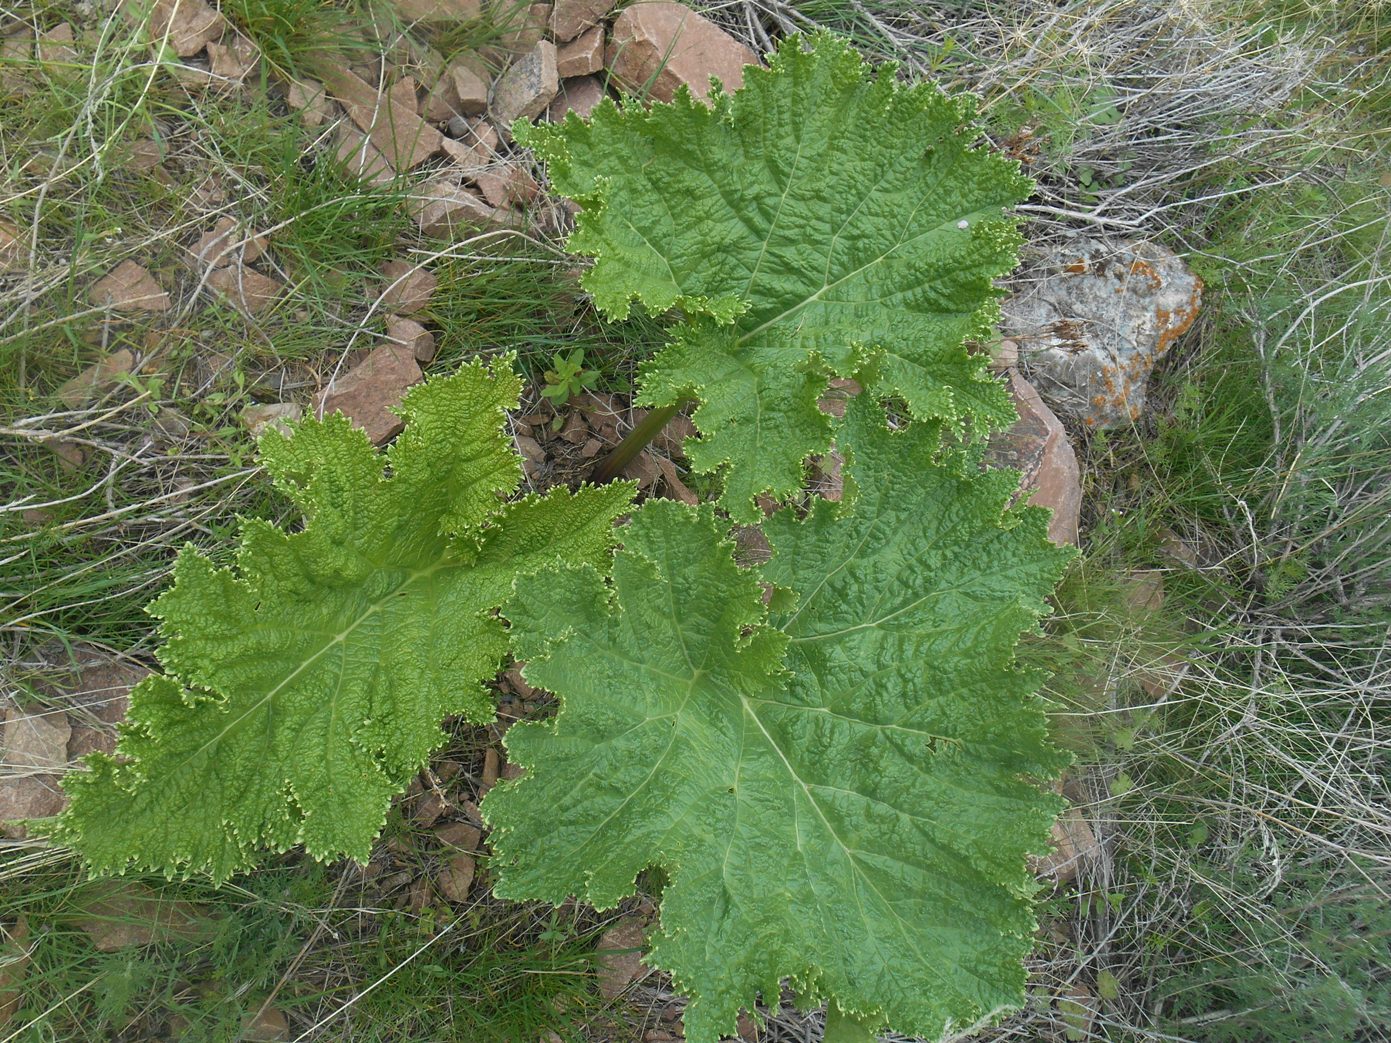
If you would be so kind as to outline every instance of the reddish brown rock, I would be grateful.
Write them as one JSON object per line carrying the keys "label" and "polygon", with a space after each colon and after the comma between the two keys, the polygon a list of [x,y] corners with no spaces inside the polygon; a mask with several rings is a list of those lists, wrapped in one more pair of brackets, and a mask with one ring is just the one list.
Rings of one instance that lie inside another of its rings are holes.
{"label": "reddish brown rock", "polygon": [[1076,878],[1081,867],[1088,864],[1097,865],[1104,859],[1104,853],[1093,829],[1083,812],[1078,807],[1070,807],[1062,814],[1054,825],[1051,838],[1055,850],[1043,858],[1034,861],[1034,871],[1036,875],[1049,877],[1059,883],[1068,883]]}
{"label": "reddish brown rock", "polygon": [[376,184],[390,183],[396,177],[396,171],[389,159],[375,146],[367,136],[346,121],[336,127],[336,154],[339,161],[351,176]]}
{"label": "reddish brown rock", "polygon": [[27,837],[29,832],[19,823],[23,819],[51,819],[67,806],[67,798],[58,787],[58,775],[0,775],[0,836]]}
{"label": "reddish brown rock", "polygon": [[552,5],[548,3],[534,3],[529,0],[493,0],[492,21],[502,31],[497,40],[498,47],[515,54],[523,54],[530,51],[544,38],[552,16]]}
{"label": "reddish brown rock", "polygon": [[387,342],[408,348],[419,362],[428,363],[434,359],[437,350],[435,336],[421,324],[411,319],[393,315],[388,317],[385,338]]}
{"label": "reddish brown rock", "polygon": [[170,75],[181,85],[191,91],[203,91],[215,83],[206,60],[201,58],[195,58],[185,63],[169,61],[165,66]]}
{"label": "reddish brown rock", "polygon": [[524,700],[530,700],[536,698],[537,690],[524,679],[523,672],[524,663],[517,663],[507,669],[503,675],[503,681],[505,686]]}
{"label": "reddish brown rock", "polygon": [[222,15],[201,0],[156,0],[150,14],[149,29],[152,40],[159,41],[166,37],[170,46],[179,57],[189,57],[204,49],[207,44],[221,36],[227,25]]}
{"label": "reddish brown rock", "polygon": [[133,261],[125,260],[91,287],[91,298],[94,304],[128,312],[151,311],[161,312],[169,310],[171,303],[169,296],[159,285],[148,271]]}
{"label": "reddish brown rock", "polygon": [[570,41],[586,30],[597,26],[617,4],[617,0],[556,0],[551,17],[551,28],[555,39],[559,42]]}
{"label": "reddish brown rock", "polygon": [[34,55],[35,35],[26,27],[11,35],[0,35],[0,91],[16,95],[28,94],[37,81],[26,67]]}
{"label": "reddish brown rock", "polygon": [[335,68],[324,71],[324,82],[330,92],[341,102],[351,118],[397,171],[412,169],[440,151],[442,134],[419,117],[416,111],[413,81],[409,88],[409,99],[399,94],[379,95],[375,88],[345,68]]}
{"label": "reddish brown rock", "polygon": [[256,73],[260,57],[259,51],[254,43],[239,33],[230,33],[226,43],[211,42],[206,46],[212,75],[231,84],[240,84]]}
{"label": "reddish brown rock", "polygon": [[165,155],[165,146],[151,138],[143,137],[133,141],[124,153],[123,158],[126,168],[134,172],[149,174],[162,183],[172,185],[172,178],[162,166]]}
{"label": "reddish brown rock", "polygon": [[512,65],[495,84],[490,104],[490,111],[495,125],[506,134],[514,121],[524,118],[534,119],[543,113],[559,90],[559,79],[556,66],[556,48],[548,41],[540,41],[535,48]]}
{"label": "reddish brown rock", "polygon": [[1003,373],[1018,365],[1019,356],[1017,343],[1005,337],[992,349],[989,365],[991,370],[998,373]]}
{"label": "reddish brown rock", "polygon": [[386,307],[402,315],[416,314],[427,306],[438,284],[438,279],[431,271],[402,260],[393,260],[383,264],[380,271],[386,281],[381,300]]}
{"label": "reddish brown rock", "polygon": [[323,86],[315,81],[297,81],[291,80],[287,88],[286,95],[287,103],[291,109],[299,113],[302,125],[309,128],[319,126],[332,116],[334,109],[333,103],[328,98]]}
{"label": "reddish brown rock", "polygon": [[31,961],[31,948],[28,943],[30,931],[27,916],[21,912],[12,924],[0,923],[0,1031],[4,1031],[13,1019],[25,997],[24,981]]}
{"label": "reddish brown rock", "polygon": [[477,851],[481,843],[481,832],[478,827],[466,822],[451,822],[434,828],[434,834],[441,844],[465,852],[472,852]]}
{"label": "reddish brown rock", "polygon": [[66,714],[59,710],[32,707],[24,710],[7,699],[0,745],[0,820],[8,833],[19,835],[24,827],[7,825],[14,820],[52,817],[63,809],[67,800],[58,785],[59,775],[68,763],[67,749],[72,730]]}
{"label": "reddish brown rock", "polygon": [[578,412],[570,411],[566,417],[559,433],[559,437],[573,445],[583,445],[590,436],[590,429]]}
{"label": "reddish brown rock", "polygon": [[271,307],[284,287],[280,281],[243,265],[232,264],[212,271],[206,278],[206,285],[213,289],[244,315],[249,317],[262,313]]}
{"label": "reddish brown rock", "polygon": [[1164,599],[1164,573],[1156,569],[1137,569],[1131,571],[1122,577],[1121,584],[1122,601],[1128,611],[1134,616],[1143,616],[1155,614],[1162,608]]}
{"label": "reddish brown rock", "polygon": [[447,179],[427,183],[414,191],[409,204],[410,212],[424,236],[452,242],[479,228],[497,227],[500,222],[497,210],[479,196]]}
{"label": "reddish brown rock", "polygon": [[573,111],[582,118],[588,118],[594,109],[605,98],[605,92],[598,78],[593,76],[586,76],[562,82],[560,91],[547,110],[546,119],[552,122],[557,122],[563,119],[568,112]]}
{"label": "reddish brown rock", "polygon": [[255,1010],[249,1013],[243,1023],[239,1039],[245,1043],[279,1043],[290,1040],[291,1036],[287,1015],[275,1007],[268,1007],[258,1003]]}
{"label": "reddish brown rock", "polygon": [[518,434],[515,439],[517,448],[522,456],[523,470],[527,480],[536,481],[542,478],[546,469],[546,452],[537,441],[529,436]]}
{"label": "reddish brown rock", "polygon": [[418,107],[419,115],[435,124],[445,123],[460,113],[460,101],[448,69],[440,68],[437,73],[426,77],[425,81],[428,85],[427,95]]}
{"label": "reddish brown rock", "polygon": [[482,17],[482,0],[392,0],[393,5],[403,20],[448,23],[463,23],[477,21]]}
{"label": "reddish brown rock", "polygon": [[759,62],[754,52],[709,20],[677,2],[637,3],[625,9],[615,20],[606,53],[606,65],[620,85],[631,93],[646,93],[661,101],[671,101],[678,87],[685,84],[697,98],[708,98],[711,76],[718,78],[728,93],[742,87],[744,66]]}
{"label": "reddish brown rock", "polygon": [[459,132],[458,140],[444,139],[444,151],[456,164],[471,175],[495,160],[500,143],[500,136],[490,123],[482,119],[464,121],[456,128]]}
{"label": "reddish brown rock", "polygon": [[500,776],[501,759],[497,750],[491,746],[485,750],[483,767],[481,775],[481,785],[485,788],[489,788],[496,784]]}
{"label": "reddish brown rock", "polygon": [[431,788],[421,795],[412,813],[412,818],[423,827],[430,827],[441,817],[451,810],[451,806],[444,794],[437,788]]}
{"label": "reddish brown rock", "polygon": [[599,940],[597,948],[598,962],[598,982],[601,995],[607,1000],[613,1000],[623,993],[629,985],[643,973],[642,957],[646,942],[644,923],[639,917],[629,915],[603,933]]}
{"label": "reddish brown rock", "polygon": [[172,900],[135,881],[106,880],[94,885],[96,896],[87,900],[76,917],[77,924],[89,937],[94,947],[101,952],[113,952],[128,947],[143,946],[175,940],[192,941],[206,935],[211,924],[199,915],[196,907],[187,902]]}
{"label": "reddish brown rock", "polygon": [[467,900],[476,871],[475,859],[467,853],[459,853],[449,858],[435,879],[440,891],[450,902],[461,903]]}
{"label": "reddish brown rock", "polygon": [[89,366],[59,387],[55,396],[69,409],[79,409],[105,390],[117,384],[120,377],[129,373],[135,368],[137,360],[132,350],[123,348],[115,351]]}
{"label": "reddish brown rock", "polygon": [[275,402],[249,405],[242,410],[240,416],[241,421],[253,438],[258,438],[267,428],[273,428],[286,436],[291,432],[290,423],[299,420],[303,414],[303,409],[298,403]]}
{"label": "reddish brown rock", "polygon": [[223,177],[217,173],[212,173],[192,188],[189,194],[189,202],[197,208],[214,208],[220,206],[227,201],[227,192]]}
{"label": "reddish brown rock", "polygon": [[456,62],[449,67],[448,74],[457,102],[457,112],[464,115],[479,115],[487,109],[489,84],[487,80],[471,62]]}
{"label": "reddish brown rock", "polygon": [[83,467],[88,460],[88,450],[76,442],[66,439],[54,437],[44,440],[41,444],[58,458],[61,467],[66,471],[74,471]]}
{"label": "reddish brown rock", "polygon": [[72,66],[77,63],[79,56],[74,44],[75,36],[71,24],[64,22],[40,34],[37,40],[37,55],[40,61],[47,65]]}
{"label": "reddish brown rock", "polygon": [[204,234],[190,251],[195,262],[210,267],[218,267],[231,262],[247,263],[258,259],[266,249],[267,241],[264,236],[250,234],[231,217],[223,217],[218,219],[213,228]]}
{"label": "reddish brown rock", "polygon": [[992,466],[1013,468],[1021,472],[1020,493],[1028,496],[1030,503],[1052,509],[1053,514],[1049,527],[1049,538],[1058,545],[1077,544],[1081,502],[1080,473],[1075,453],[1062,423],[1041,399],[1036,389],[1015,371],[1010,371],[1011,389],[1020,418],[1009,430],[997,434],[991,439],[987,460]]}
{"label": "reddish brown rock", "polygon": [[390,409],[398,405],[408,388],[424,377],[410,349],[394,345],[384,345],[374,349],[365,360],[323,390],[318,403],[318,416],[340,411],[365,432],[373,443],[379,445],[399,433],[405,422]]}
{"label": "reddish brown rock", "polygon": [[1175,693],[1189,671],[1190,665],[1189,660],[1179,652],[1167,651],[1149,658],[1146,662],[1136,664],[1132,676],[1141,689],[1153,700],[1161,702]]}
{"label": "reddish brown rock", "polygon": [[397,108],[418,114],[418,96],[419,86],[413,76],[404,75],[388,88],[386,95],[389,104]]}
{"label": "reddish brown rock", "polygon": [[26,252],[20,229],[13,223],[0,218],[0,274],[22,270],[25,265]]}
{"label": "reddish brown rock", "polygon": [[604,57],[604,33],[602,27],[595,27],[557,49],[557,74],[563,80],[568,78],[596,73],[602,70]]}
{"label": "reddish brown rock", "polygon": [[524,207],[535,201],[539,193],[539,187],[529,171],[518,164],[513,163],[485,170],[474,179],[488,203],[495,207]]}
{"label": "reddish brown rock", "polygon": [[75,672],[38,683],[38,687],[66,709],[71,730],[67,747],[67,761],[74,762],[93,752],[112,753],[115,747],[117,725],[125,718],[131,689],[149,674],[149,670],[133,662],[114,658],[95,646],[79,644],[73,647]]}
{"label": "reddish brown rock", "polygon": [[460,142],[471,149],[485,161],[492,161],[496,156],[501,145],[501,138],[496,128],[487,119],[477,118],[466,123],[458,137]]}
{"label": "reddish brown rock", "polygon": [[1002,302],[1002,329],[1016,345],[1023,369],[1052,408],[1090,428],[1128,427],[1142,416],[1149,377],[1155,365],[1194,322],[1201,307],[1202,283],[1176,254],[1153,242],[1086,240],[1060,246],[1016,292]]}

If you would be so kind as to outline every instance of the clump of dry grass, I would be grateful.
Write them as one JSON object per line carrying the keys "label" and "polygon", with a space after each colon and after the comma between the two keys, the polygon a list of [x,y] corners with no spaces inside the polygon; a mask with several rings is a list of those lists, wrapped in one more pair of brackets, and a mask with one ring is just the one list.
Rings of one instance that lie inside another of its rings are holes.
{"label": "clump of dry grass", "polygon": [[1149,0],[1093,0],[1060,4],[1045,0],[989,4],[879,0],[843,4],[826,0],[743,0],[714,6],[714,16],[756,47],[769,48],[772,35],[827,27],[850,33],[865,53],[900,63],[905,75],[934,80],[948,89],[976,92],[997,144],[1022,159],[1039,184],[1035,199],[1021,208],[1030,217],[1029,241],[1045,244],[1086,230],[1128,234],[1167,233],[1202,225],[1223,201],[1268,190],[1306,175],[1308,150],[1338,140],[1341,133],[1326,112],[1291,104],[1311,89],[1334,101],[1350,92],[1384,88],[1391,73],[1375,53],[1354,54],[1348,37],[1316,24],[1298,25],[1235,3],[1166,3]]}

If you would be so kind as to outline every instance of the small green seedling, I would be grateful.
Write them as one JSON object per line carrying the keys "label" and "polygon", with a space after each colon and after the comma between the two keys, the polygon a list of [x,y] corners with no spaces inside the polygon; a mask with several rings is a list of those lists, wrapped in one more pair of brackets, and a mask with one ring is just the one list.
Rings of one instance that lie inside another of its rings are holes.
{"label": "small green seedling", "polygon": [[543,375],[546,385],[540,393],[558,407],[593,386],[600,375],[599,371],[585,368],[584,352],[582,348],[577,348],[568,355],[557,353],[552,360],[552,368],[545,371]]}

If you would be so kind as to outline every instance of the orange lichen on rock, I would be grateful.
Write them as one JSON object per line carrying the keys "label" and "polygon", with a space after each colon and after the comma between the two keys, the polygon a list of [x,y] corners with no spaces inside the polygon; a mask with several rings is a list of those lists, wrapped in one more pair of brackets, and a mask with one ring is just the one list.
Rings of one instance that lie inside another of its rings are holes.
{"label": "orange lichen on rock", "polygon": [[1191,327],[1199,312],[1203,285],[1201,278],[1194,276],[1194,288],[1185,307],[1172,312],[1161,308],[1155,312],[1161,328],[1155,352],[1157,358],[1164,355],[1169,347]]}
{"label": "orange lichen on rock", "polygon": [[1158,272],[1153,265],[1143,259],[1133,259],[1128,267],[1131,274],[1145,278],[1149,283],[1152,290],[1158,291],[1162,284],[1162,280]]}
{"label": "orange lichen on rock", "polygon": [[1139,241],[1112,242],[1102,239],[1091,245],[1068,244],[1050,258],[1051,273],[1031,281],[1003,303],[1002,327],[1005,335],[1027,343],[1020,362],[1039,378],[1039,387],[1054,407],[1095,428],[1129,424],[1137,411],[1143,412],[1148,379],[1157,361],[1195,321],[1202,287],[1178,256],[1156,243]]}

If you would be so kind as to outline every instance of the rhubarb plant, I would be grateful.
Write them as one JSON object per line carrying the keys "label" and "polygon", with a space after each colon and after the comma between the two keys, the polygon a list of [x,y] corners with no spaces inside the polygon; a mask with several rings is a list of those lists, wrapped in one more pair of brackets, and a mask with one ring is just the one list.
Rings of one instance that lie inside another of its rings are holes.
{"label": "rhubarb plant", "polygon": [[445,739],[439,724],[450,714],[485,723],[496,712],[484,682],[494,678],[508,649],[507,635],[495,613],[518,574],[556,563],[602,565],[613,539],[613,521],[631,505],[631,484],[554,491],[504,504],[522,477],[519,459],[504,429],[507,410],[516,406],[521,383],[508,365],[495,375],[476,362],[453,376],[413,387],[401,405],[406,429],[384,455],[340,414],[300,423],[289,438],[268,430],[259,441],[261,464],[305,518],[293,533],[256,519],[244,522],[234,566],[221,568],[190,545],[177,557],[173,585],[150,606],[165,640],[159,654],[164,670],[135,687],[115,757],[96,755],[63,782],[72,800],[55,830],[96,871],[139,869],[205,874],[219,881],[252,866],[262,850],[282,851],[301,844],[316,858],[367,860],[390,803]]}
{"label": "rhubarb plant", "polygon": [[655,316],[675,308],[680,316],[667,343],[641,369],[639,404],[671,410],[693,398],[698,436],[685,449],[696,470],[723,474],[722,505],[739,521],[755,522],[759,493],[782,499],[802,488],[806,458],[830,447],[831,423],[817,405],[833,377],[854,379],[880,398],[900,398],[916,418],[942,420],[958,434],[989,431],[1013,421],[1011,399],[962,341],[986,334],[998,314],[992,280],[1015,266],[1019,236],[1007,209],[1027,196],[1031,185],[1013,162],[978,145],[970,97],[949,97],[931,84],[900,85],[892,65],[875,74],[838,36],[785,39],[766,69],[748,67],[742,89],[702,104],[682,89],[671,104],[602,103],[587,122],[571,113],[562,124],[518,125],[515,135],[546,161],[552,186],[583,207],[568,248],[595,260],[581,282],[603,314],[622,320],[634,302]]}
{"label": "rhubarb plant", "polygon": [[[686,446],[693,467],[722,476],[721,508],[649,501],[615,531],[634,494],[630,482],[514,499],[521,465],[503,429],[521,382],[478,363],[410,390],[402,405],[405,430],[384,454],[339,415],[262,436],[261,463],[304,518],[294,531],[247,520],[232,565],[186,547],[152,613],[160,620],[162,672],[137,685],[114,757],[96,755],[64,781],[72,803],[51,830],[99,873],[143,868],[224,878],[301,843],[314,857],[367,859],[390,802],[442,741],[442,719],[492,720],[486,687],[511,649],[530,682],[558,696],[554,718],[512,726],[505,742],[521,777],[498,784],[483,800],[499,896],[614,907],[652,867],[666,880],[648,958],[688,994],[686,1038],[713,1043],[790,981],[805,1003],[828,1002],[828,1038],[845,1043],[883,1027],[928,1038],[967,1028],[1019,1003],[1033,923],[1027,855],[1043,852],[1059,800],[1041,788],[1066,760],[1049,742],[1037,673],[1014,661],[1019,635],[1036,626],[1070,553],[1048,543],[1046,510],[1011,505],[1017,474],[981,471],[975,436],[1010,422],[1010,398],[963,342],[988,330],[995,313],[992,280],[1013,265],[1019,236],[1007,209],[1029,190],[1016,166],[976,145],[970,103],[868,68],[839,38],[790,39],[731,96],[715,90],[707,107],[682,90],[671,105],[601,104],[590,120],[515,129],[548,163],[553,184],[583,207],[570,247],[595,259],[583,282],[606,315],[676,310],[669,341],[641,369],[641,402],[656,407],[643,431],[692,398],[699,435]],[[802,487],[806,459],[834,445],[845,455],[846,500],[762,517],[755,497],[787,498]],[[757,569],[735,563],[727,520],[760,521],[772,558]],[[840,421],[818,407],[835,377],[861,385]]]}
{"label": "rhubarb plant", "polygon": [[[852,442],[856,479],[848,508],[819,500],[804,521],[782,511],[764,525],[773,559],[762,571],[737,567],[714,512],[657,500],[644,505],[625,529],[610,578],[591,566],[554,567],[522,579],[504,609],[528,682],[557,693],[561,707],[553,720],[515,725],[505,736],[510,758],[527,772],[489,792],[481,808],[491,830],[498,895],[560,903],[572,895],[605,909],[633,893],[637,874],[656,865],[668,878],[649,958],[691,996],[684,1024],[691,1043],[715,1043],[759,997],[776,1007],[785,978],[810,1000],[828,999],[854,1022],[934,1038],[1018,1005],[1034,923],[1026,855],[1043,852],[1059,800],[1036,785],[1058,773],[1066,758],[1049,744],[1036,673],[1014,663],[1015,643],[1038,619],[1070,553],[1048,542],[1046,510],[1007,507],[1017,477],[1013,472],[973,473],[935,459],[938,435],[928,423],[890,434],[871,402],[855,401],[838,435]],[[765,611],[761,581],[776,589]]]}

